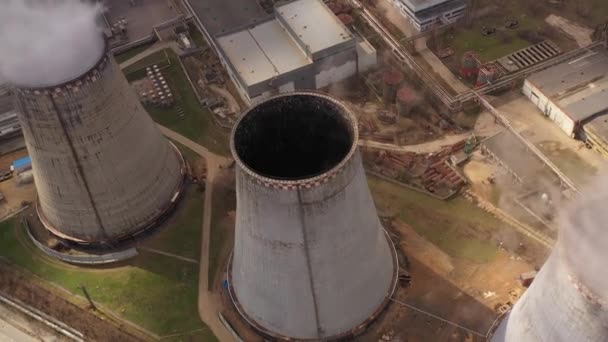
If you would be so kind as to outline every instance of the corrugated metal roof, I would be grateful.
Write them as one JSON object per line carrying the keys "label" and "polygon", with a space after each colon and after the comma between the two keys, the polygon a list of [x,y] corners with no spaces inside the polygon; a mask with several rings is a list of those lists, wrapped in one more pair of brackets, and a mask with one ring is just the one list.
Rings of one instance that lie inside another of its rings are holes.
{"label": "corrugated metal roof", "polygon": [[608,109],[608,101],[606,101],[606,89],[608,89],[608,51],[602,48],[598,48],[572,61],[563,63],[556,66],[530,76],[527,80],[561,108],[575,121],[581,121],[593,115]]}

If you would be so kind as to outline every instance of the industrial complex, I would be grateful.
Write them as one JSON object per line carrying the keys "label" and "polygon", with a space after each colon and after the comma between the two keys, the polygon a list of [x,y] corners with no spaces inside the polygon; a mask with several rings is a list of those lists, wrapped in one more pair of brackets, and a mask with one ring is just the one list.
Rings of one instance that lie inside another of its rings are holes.
{"label": "industrial complex", "polygon": [[354,36],[321,0],[295,0],[288,3],[276,6],[274,10],[274,18],[270,18],[245,29],[217,36],[220,58],[226,66],[231,78],[235,81],[242,96],[248,102],[275,94],[300,89],[322,89],[333,83],[341,81],[360,72],[364,72],[376,65],[376,51],[368,42]]}

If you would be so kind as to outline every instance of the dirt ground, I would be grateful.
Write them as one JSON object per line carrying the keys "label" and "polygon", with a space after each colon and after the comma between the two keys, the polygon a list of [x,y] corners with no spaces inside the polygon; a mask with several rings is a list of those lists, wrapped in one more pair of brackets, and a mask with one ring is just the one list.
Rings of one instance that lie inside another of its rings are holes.
{"label": "dirt ground", "polygon": [[131,334],[122,328],[112,323],[107,319],[101,318],[86,309],[82,306],[76,305],[68,300],[64,299],[64,295],[58,295],[54,291],[42,286],[34,279],[15,270],[3,262],[0,262],[0,292],[17,299],[34,307],[53,317],[57,317],[62,321],[77,330],[83,333],[87,341],[113,342],[115,341],[128,342],[143,341],[143,340]]}
{"label": "dirt ground", "polygon": [[490,102],[503,114],[518,131],[545,153],[548,158],[579,186],[586,184],[599,170],[606,167],[606,160],[597,153],[584,147],[584,143],[569,137],[552,121],[543,115],[540,110],[519,91],[512,91]]}
{"label": "dirt ground", "polygon": [[579,47],[584,47],[592,43],[591,37],[593,30],[591,29],[570,21],[562,17],[557,15],[551,14],[544,20],[550,25],[561,30],[574,39],[577,43]]}

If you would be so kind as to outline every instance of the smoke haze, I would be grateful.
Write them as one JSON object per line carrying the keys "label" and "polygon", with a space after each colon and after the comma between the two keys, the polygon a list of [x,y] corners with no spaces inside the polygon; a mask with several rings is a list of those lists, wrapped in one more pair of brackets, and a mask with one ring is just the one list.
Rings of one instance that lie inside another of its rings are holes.
{"label": "smoke haze", "polygon": [[102,10],[102,6],[84,3],[79,0],[0,0],[0,83],[8,83],[20,86],[39,87],[59,84],[77,77],[96,64],[103,51],[104,45],[101,29],[97,24],[97,16]]}
{"label": "smoke haze", "polygon": [[566,259],[572,273],[596,295],[604,299],[608,298],[608,277],[606,271],[606,266],[608,262],[608,211],[606,207],[608,200],[608,177],[600,177],[579,196],[567,209],[561,218],[560,244],[557,248],[563,248],[563,254]]}

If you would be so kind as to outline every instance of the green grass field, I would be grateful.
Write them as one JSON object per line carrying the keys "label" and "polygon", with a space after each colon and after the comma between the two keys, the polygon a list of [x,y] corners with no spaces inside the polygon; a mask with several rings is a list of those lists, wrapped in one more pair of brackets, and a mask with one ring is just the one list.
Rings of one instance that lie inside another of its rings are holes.
{"label": "green grass field", "polygon": [[[140,251],[140,255],[120,267],[105,269],[86,269],[69,266],[50,259],[40,253],[29,240],[21,225],[16,219],[0,223],[0,255],[8,259],[17,266],[27,270],[51,283],[58,285],[77,295],[83,295],[78,286],[84,285],[94,300],[102,304],[124,318],[131,321],[160,336],[177,334],[181,336],[178,340],[189,338],[198,341],[216,341],[213,333],[200,321],[197,306],[199,265],[174,258],[153,253]],[[145,244],[146,246],[192,258],[198,260],[201,236],[202,214],[202,195],[192,188],[187,193],[171,224]]]}
{"label": "green grass field", "polygon": [[[196,142],[206,147],[211,151],[225,156],[229,155],[228,138],[228,132],[214,123],[211,113],[205,108],[200,105],[192,88],[179,64],[178,58],[172,50],[163,50],[149,56],[123,70],[130,80],[145,77],[145,72],[141,69],[152,64],[167,65],[166,59],[168,55],[171,65],[161,71],[169,84],[173,92],[176,104],[170,108],[160,108],[149,105],[146,109],[156,122],[175,131]],[[177,113],[178,107],[183,109],[185,116],[180,119]]]}
{"label": "green grass field", "polygon": [[460,197],[447,201],[442,201],[420,193],[400,187],[375,177],[368,177],[368,181],[379,212],[388,215],[395,215],[402,221],[408,224],[419,234],[453,257],[462,258],[475,262],[482,263],[489,262],[496,257],[498,250],[495,242],[481,237],[503,228],[504,224],[466,200]]}
{"label": "green grass field", "polygon": [[236,200],[228,188],[216,186],[213,195],[212,203],[213,205],[212,212],[210,238],[209,265],[209,286],[213,286],[217,274],[221,274],[219,268],[226,266],[219,260],[224,260],[232,248],[226,245],[231,241],[234,233],[233,221],[228,218],[228,211],[235,210]]}
{"label": "green grass field", "polygon": [[148,43],[128,50],[114,56],[116,60],[119,64],[133,57],[142,52],[154,44],[155,43]]}

